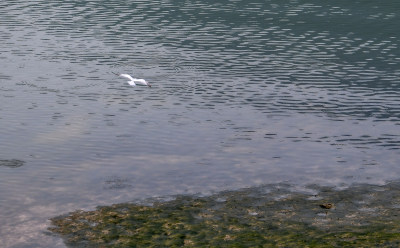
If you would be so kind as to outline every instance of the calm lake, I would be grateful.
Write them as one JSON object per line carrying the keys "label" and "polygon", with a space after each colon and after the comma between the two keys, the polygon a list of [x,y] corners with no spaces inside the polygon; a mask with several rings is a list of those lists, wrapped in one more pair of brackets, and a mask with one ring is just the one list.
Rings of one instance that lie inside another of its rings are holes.
{"label": "calm lake", "polygon": [[[221,1],[119,0],[0,1],[0,247],[64,247],[62,240],[48,233],[49,218],[78,209],[91,209],[95,206],[179,194],[205,194],[266,184],[287,183],[299,188],[311,184],[345,187],[354,183],[383,184],[400,178],[400,1],[294,0],[225,0]],[[126,73],[150,81],[152,88],[142,86],[132,87],[115,74]]]}

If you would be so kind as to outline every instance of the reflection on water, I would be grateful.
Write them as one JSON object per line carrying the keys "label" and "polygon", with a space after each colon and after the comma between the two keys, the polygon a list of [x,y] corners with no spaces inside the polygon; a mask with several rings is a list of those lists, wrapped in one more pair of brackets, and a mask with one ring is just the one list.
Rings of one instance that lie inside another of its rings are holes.
{"label": "reflection on water", "polygon": [[[206,194],[222,190],[272,183],[287,182],[296,185],[315,183],[340,187],[359,182],[382,183],[399,178],[398,161],[400,146],[399,67],[400,57],[398,28],[400,4],[396,1],[364,1],[360,2],[300,0],[285,2],[275,0],[261,1],[188,1],[176,3],[167,0],[151,1],[63,1],[59,3],[20,0],[0,2],[0,57],[3,65],[0,74],[0,174],[0,207],[7,210],[0,213],[0,232],[2,247],[58,246],[64,246],[57,238],[45,235],[49,217],[78,208],[84,208],[141,198],[187,193]],[[128,73],[151,82],[153,88],[131,87],[113,73]]]}

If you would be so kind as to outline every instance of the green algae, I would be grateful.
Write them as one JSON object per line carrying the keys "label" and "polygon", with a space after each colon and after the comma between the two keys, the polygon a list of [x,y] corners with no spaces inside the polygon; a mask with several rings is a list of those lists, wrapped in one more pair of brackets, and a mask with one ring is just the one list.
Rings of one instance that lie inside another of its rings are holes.
{"label": "green algae", "polygon": [[[396,182],[383,186],[359,185],[342,190],[336,190],[332,188],[312,186],[308,188],[315,193],[304,193],[291,191],[289,186],[281,185],[266,186],[220,193],[209,197],[179,196],[170,201],[154,201],[151,206],[129,203],[100,207],[93,211],[76,211],[64,216],[56,217],[51,220],[53,225],[50,230],[64,237],[66,244],[72,247],[179,247],[183,246],[194,247],[395,247],[400,246],[400,186]],[[326,209],[319,207],[324,203],[332,203],[332,208]]]}

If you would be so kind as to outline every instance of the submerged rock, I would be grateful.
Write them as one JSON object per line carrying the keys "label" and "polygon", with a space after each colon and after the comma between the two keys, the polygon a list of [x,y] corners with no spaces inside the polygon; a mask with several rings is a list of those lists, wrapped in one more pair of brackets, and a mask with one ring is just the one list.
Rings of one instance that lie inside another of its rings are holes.
{"label": "submerged rock", "polygon": [[[336,190],[332,188],[312,186],[308,189],[318,193],[309,194],[291,191],[289,186],[273,185],[219,193],[208,197],[179,196],[174,200],[165,202],[155,201],[151,206],[129,203],[100,207],[93,211],[76,211],[64,216],[56,217],[51,220],[53,224],[50,230],[63,236],[68,246],[75,247],[176,247],[184,246],[199,247],[209,246],[216,247],[281,247],[295,247],[316,246],[320,247],[365,246],[395,247],[400,245],[400,189],[399,183],[393,183],[383,186],[359,185],[343,190]],[[321,200],[332,205],[321,208]]]}
{"label": "submerged rock", "polygon": [[332,203],[322,203],[324,204],[320,204],[319,206],[324,209],[330,209],[334,206],[333,205]]}
{"label": "submerged rock", "polygon": [[23,166],[25,162],[21,160],[13,159],[9,159],[11,160],[0,160],[0,166],[2,166],[14,168]]}

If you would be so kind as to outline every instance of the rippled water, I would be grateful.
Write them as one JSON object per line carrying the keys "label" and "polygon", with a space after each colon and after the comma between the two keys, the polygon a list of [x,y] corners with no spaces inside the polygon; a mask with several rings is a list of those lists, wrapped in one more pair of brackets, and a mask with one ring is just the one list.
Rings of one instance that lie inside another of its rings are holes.
{"label": "rippled water", "polygon": [[[400,178],[399,160],[400,150],[400,39],[398,30],[400,3],[396,1],[330,1],[326,0],[258,1],[233,0],[227,1],[106,1],[18,1],[0,2],[0,238],[0,247],[63,247],[62,241],[46,233],[49,218],[75,209],[157,196],[165,196],[182,193],[207,193],[263,184],[286,182],[299,186],[311,183],[343,186],[358,182],[381,183]],[[132,87],[113,73],[129,73],[152,82],[153,88]]]}

